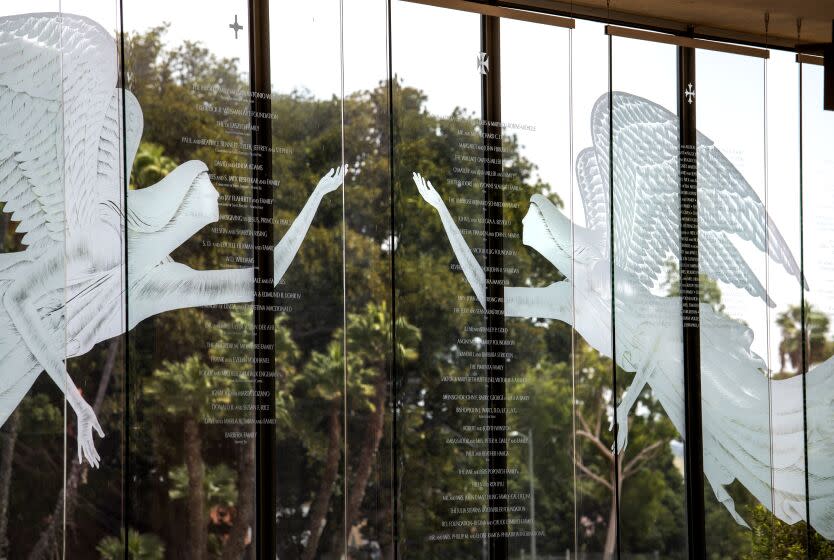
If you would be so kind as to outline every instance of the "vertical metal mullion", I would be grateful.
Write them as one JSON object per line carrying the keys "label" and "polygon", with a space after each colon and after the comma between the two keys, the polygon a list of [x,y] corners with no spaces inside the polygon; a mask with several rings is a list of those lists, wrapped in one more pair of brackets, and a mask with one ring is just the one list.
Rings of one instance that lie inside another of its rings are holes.
{"label": "vertical metal mullion", "polygon": [[400,450],[398,432],[399,428],[398,419],[400,411],[400,382],[397,358],[397,328],[396,254],[395,245],[397,227],[396,214],[396,193],[395,189],[396,177],[395,159],[394,82],[392,50],[393,46],[392,35],[392,0],[386,0],[386,7],[388,92],[388,117],[389,195],[390,207],[389,238],[390,242],[391,322],[392,335],[390,384],[391,388],[391,399],[389,408],[392,412],[392,427],[391,488],[392,540],[393,560],[399,559],[399,513],[400,487],[399,456]]}
{"label": "vertical metal mullion", "polygon": [[[484,170],[485,262],[486,290],[487,362],[490,377],[497,378],[488,382],[488,426],[499,430],[489,429],[490,436],[504,433],[507,422],[506,413],[502,412],[506,404],[506,387],[504,379],[505,363],[494,340],[505,336],[502,241],[503,191],[495,186],[502,184],[502,164],[490,160],[501,159],[502,128],[488,125],[501,122],[501,112],[500,17],[481,15],[481,50],[488,57],[489,65],[488,70],[482,77],[482,109],[485,155]],[[499,443],[500,437],[490,437],[488,462],[489,476],[490,488],[498,489],[498,493],[507,494],[507,470],[506,443]],[[507,498],[497,497],[490,490],[488,502],[489,533],[504,533],[507,529]],[[509,554],[508,540],[506,536],[490,536],[489,541],[489,560],[506,560]]]}
{"label": "vertical metal mullion", "polygon": [[[121,503],[122,527],[127,551],[129,543],[129,520],[131,500],[129,483],[132,479],[130,457],[131,448],[130,439],[130,370],[129,299],[131,295],[127,274],[129,254],[128,250],[127,219],[122,223],[123,247],[123,272],[122,281],[124,289],[122,304],[123,314],[123,369],[125,378],[123,388],[123,440],[121,450],[121,458],[123,469],[120,485],[122,499]],[[120,112],[121,124],[120,129],[121,137],[120,150],[121,156],[123,200],[123,214],[127,215],[128,194],[131,169],[128,168],[126,110],[126,92],[128,88],[126,71],[127,59],[125,39],[124,8],[124,0],[118,0],[119,76],[120,98],[121,108]]]}
{"label": "vertical metal mullion", "polygon": [[[609,124],[608,137],[609,186],[609,246],[610,262],[611,330],[612,389],[613,399],[616,404],[618,391],[616,336],[616,274],[615,230],[614,153],[614,140],[613,129],[614,125],[613,94],[613,37],[608,35],[608,114]],[[613,407],[614,441],[613,467],[614,483],[614,501],[616,530],[615,528],[616,558],[620,558],[621,543],[620,526],[620,490],[621,484],[620,475],[620,451],[617,447],[617,436],[619,429],[619,420],[617,416],[617,406]]]}
{"label": "vertical metal mullion", "polygon": [[678,103],[680,152],[679,156],[680,186],[680,211],[681,259],[680,266],[683,342],[685,426],[685,445],[684,452],[689,558],[701,560],[706,557],[705,534],[702,406],[700,361],[699,270],[697,172],[697,151],[696,104],[685,97],[685,92],[695,86],[695,49],[688,47],[678,47]]}
{"label": "vertical metal mullion", "polygon": [[276,558],[276,520],[277,498],[276,473],[277,469],[275,420],[275,394],[274,269],[274,245],[272,169],[271,85],[269,29],[269,0],[249,0],[250,91],[256,95],[251,95],[252,126],[253,164],[256,157],[255,146],[262,147],[257,165],[252,166],[253,225],[255,234],[253,238],[254,274],[254,324],[255,362],[253,383],[257,391],[255,399],[256,409],[256,495],[255,546],[257,559]]}
{"label": "vertical metal mullion", "polygon": [[807,397],[808,345],[806,317],[804,243],[804,150],[803,109],[804,105],[803,92],[803,64],[799,63],[799,193],[800,249],[800,262],[801,280],[800,284],[801,362],[802,389],[803,431],[805,510],[806,520],[805,529],[806,551],[806,558],[816,558],[815,542],[812,536],[812,532],[810,508],[810,497],[808,433]]}

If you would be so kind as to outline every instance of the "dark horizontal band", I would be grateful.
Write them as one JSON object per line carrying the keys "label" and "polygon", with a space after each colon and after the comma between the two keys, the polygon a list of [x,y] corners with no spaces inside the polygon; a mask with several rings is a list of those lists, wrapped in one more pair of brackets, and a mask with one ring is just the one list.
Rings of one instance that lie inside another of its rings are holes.
{"label": "dark horizontal band", "polygon": [[529,22],[572,29],[575,28],[575,20],[571,18],[517,9],[486,5],[464,0],[402,0],[408,2],[486,15]]}
{"label": "dark horizontal band", "polygon": [[770,51],[766,49],[694,38],[647,31],[630,28],[607,25],[605,30],[608,35],[642,40],[679,46],[723,52],[740,55],[766,59],[770,57]]}

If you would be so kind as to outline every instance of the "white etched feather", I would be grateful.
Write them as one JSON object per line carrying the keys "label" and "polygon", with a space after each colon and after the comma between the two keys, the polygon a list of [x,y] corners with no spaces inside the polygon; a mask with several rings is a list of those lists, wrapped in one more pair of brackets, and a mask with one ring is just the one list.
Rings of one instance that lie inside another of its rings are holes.
{"label": "white etched feather", "polygon": [[[589,226],[607,231],[610,218],[609,189],[610,151],[613,155],[614,259],[619,267],[634,274],[644,286],[652,288],[670,255],[680,257],[679,157],[678,116],[651,101],[627,93],[613,92],[610,110],[608,94],[601,96],[595,105],[592,114],[593,152],[583,151],[577,161],[577,179]],[[765,251],[790,274],[800,280],[800,270],[786,242],[766,211],[760,198],[738,170],[714,145],[710,139],[698,132],[697,138],[699,257],[701,271],[710,277],[731,284],[771,303],[761,283],[728,236],[734,235]],[[612,136],[614,148],[609,151]],[[608,126],[613,116],[613,127]]]}
{"label": "white etched feather", "polygon": [[63,242],[66,229],[77,231],[93,219],[97,203],[104,202],[97,175],[102,165],[117,169],[119,160],[100,162],[102,155],[111,158],[118,153],[111,150],[100,151],[102,129],[116,86],[116,61],[115,42],[101,26],[83,17],[45,13],[0,18],[0,120],[3,124],[0,134],[0,201],[18,224],[17,231],[24,234],[23,244]]}

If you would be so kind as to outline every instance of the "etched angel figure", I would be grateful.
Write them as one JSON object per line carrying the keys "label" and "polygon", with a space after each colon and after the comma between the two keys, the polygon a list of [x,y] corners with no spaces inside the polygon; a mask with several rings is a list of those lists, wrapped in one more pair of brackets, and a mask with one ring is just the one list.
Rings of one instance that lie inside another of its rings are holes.
{"label": "etched angel figure", "polygon": [[[605,356],[612,357],[612,340],[609,172],[609,133],[613,131],[614,215],[614,330],[617,366],[636,374],[617,408],[618,428],[616,450],[621,453],[627,445],[627,417],[647,383],[680,434],[684,434],[681,300],[652,293],[669,257],[680,260],[679,153],[676,115],[649,100],[617,91],[613,96],[613,130],[609,130],[609,98],[607,93],[595,103],[591,119],[593,146],[578,153],[576,170],[587,227],[576,225],[542,194],[533,195],[523,223],[522,242],[539,252],[566,278],[546,287],[505,287],[504,300],[506,317],[547,318],[571,324],[588,343]],[[738,523],[745,525],[725,487],[736,479],[780,519],[791,524],[806,518],[802,377],[770,381],[765,360],[750,350],[754,334],[747,326],[705,304],[700,304],[701,360],[704,445],[704,472],[716,496]],[[740,288],[773,306],[764,287],[731,241],[732,236],[749,242],[800,281],[800,268],[755,191],[708,137],[697,134],[699,263],[700,273]],[[807,412],[818,428],[808,433],[808,446],[826,458],[834,454],[834,360],[830,360],[808,373]],[[413,178],[422,197],[437,210],[460,266],[482,307],[486,305],[485,275],[436,189],[416,172]],[[809,461],[810,511],[816,530],[828,538],[834,538],[834,461]]]}
{"label": "etched angel figure", "polygon": [[[98,467],[100,458],[94,446],[93,431],[105,435],[90,405],[84,400],[68,374],[63,360],[86,353],[97,343],[123,333],[147,317],[170,310],[195,306],[253,301],[254,288],[253,268],[199,271],[174,261],[169,254],[207,224],[219,220],[218,193],[211,183],[206,165],[198,161],[185,162],[154,186],[128,192],[125,205],[122,156],[130,169],[141,139],[143,118],[137,99],[117,86],[116,42],[100,25],[82,16],[48,13],[0,18],[0,200],[23,236],[24,251],[0,255],[0,426],[5,422],[43,370],[60,387],[77,417],[78,458]],[[343,184],[344,167],[326,173],[274,251],[274,280],[277,284],[296,255],[323,197]],[[128,254],[126,295],[124,257],[125,240]],[[130,324],[124,324],[126,306]]]}

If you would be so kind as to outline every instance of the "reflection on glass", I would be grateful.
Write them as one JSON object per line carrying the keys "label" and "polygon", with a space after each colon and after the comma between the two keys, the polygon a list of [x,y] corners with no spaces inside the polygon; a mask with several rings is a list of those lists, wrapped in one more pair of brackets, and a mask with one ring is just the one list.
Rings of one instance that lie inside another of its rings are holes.
{"label": "reflection on glass", "polygon": [[[421,337],[413,361],[400,364],[397,370],[397,441],[399,550],[403,558],[478,557],[488,545],[482,535],[489,532],[487,452],[483,397],[486,393],[485,341],[492,337],[487,333],[482,310],[467,281],[483,271],[483,210],[482,202],[483,164],[476,161],[475,147],[481,145],[480,126],[480,16],[399,2],[392,4],[393,135],[395,206],[395,299],[397,318],[419,330]],[[467,231],[458,241],[464,251],[478,246],[478,256],[468,253],[467,261],[457,261],[449,249],[443,223],[424,200],[414,182],[414,172],[422,172],[444,190],[433,200]],[[435,30],[431,42],[407,32],[419,21]]]}
{"label": "reflection on glass", "polygon": [[[251,210],[243,203],[252,192],[247,166],[250,156],[248,118],[236,115],[249,107],[248,84],[241,78],[238,63],[219,54],[247,59],[245,41],[225,50],[222,35],[190,34],[187,21],[191,14],[177,11],[166,26],[150,17],[144,5],[124,1],[125,33],[124,66],[128,88],[137,100],[129,106],[125,144],[130,169],[126,225],[128,232],[128,401],[129,411],[128,468],[133,480],[129,490],[127,526],[137,533],[127,535],[128,540],[159,541],[167,555],[189,554],[201,559],[220,552],[240,554],[250,546],[253,509],[252,469],[253,421],[251,386],[253,368],[251,301],[254,293],[252,268]],[[228,11],[245,14],[245,4],[239,2]],[[170,520],[179,517],[181,522],[172,527]],[[182,6],[194,12],[196,3]]]}
{"label": "reflection on glass", "polygon": [[[387,3],[362,0],[343,0],[343,46],[345,162],[349,166],[343,200],[345,215],[343,226],[346,240],[344,259],[345,284],[344,303],[347,316],[346,373],[347,388],[345,402],[349,446],[345,449],[353,474],[347,491],[351,532],[348,551],[354,558],[374,557],[378,550],[381,559],[394,559],[396,543],[395,531],[396,493],[394,435],[393,431],[395,408],[392,404],[395,393],[394,367],[409,367],[417,358],[420,331],[401,319],[393,323],[392,263],[396,246],[391,220],[390,116],[387,51],[379,46],[387,44]],[[330,516],[343,514],[334,507]]]}
{"label": "reflection on glass", "polygon": [[[346,322],[346,249],[355,240],[345,233],[345,190],[320,195],[308,209],[311,184],[319,180],[321,173],[344,163],[342,137],[347,134],[342,113],[342,58],[340,1],[294,3],[272,0],[270,4],[270,26],[272,117],[275,239],[295,239],[294,220],[300,209],[313,220],[297,258],[275,289],[276,314],[280,325],[275,332],[277,348],[284,344],[291,350],[285,358],[276,356],[277,439],[277,555],[281,558],[340,558],[348,545],[352,525],[363,521],[356,512],[363,499],[357,487],[370,484],[372,472],[357,463],[362,459],[355,452],[352,462],[347,455],[348,442],[357,448],[364,440],[360,430],[367,423],[350,420],[371,408],[367,395],[370,375],[355,380],[349,374],[359,358],[346,359],[345,344],[354,345],[354,332]],[[338,188],[353,181],[358,169],[351,167],[333,185]],[[346,399],[358,395],[365,397],[361,411],[346,409]],[[354,133],[351,138],[364,137],[364,132]],[[372,367],[365,360],[363,373]],[[358,495],[358,506],[349,500]],[[353,508],[345,523],[347,507]],[[374,454],[366,449],[369,462]]]}
{"label": "reflection on glass", "polygon": [[[649,556],[680,559],[686,551],[683,463],[684,417],[682,327],[699,310],[704,450],[707,522],[710,555],[732,557],[834,556],[834,439],[830,429],[834,390],[830,235],[831,119],[821,111],[822,70],[803,68],[802,163],[794,135],[797,72],[791,57],[769,63],[717,53],[698,53],[698,82],[676,89],[675,47],[605,37],[597,23],[575,30],[502,19],[500,53],[481,51],[480,16],[396,1],[388,30],[384,3],[330,0],[302,5],[272,2],[271,89],[250,92],[248,5],[241,0],[209,8],[198,2],[67,0],[23,6],[48,13],[0,16],[0,481],[0,558],[122,557],[128,544],[154,558],[254,558],[258,507],[272,508],[279,558],[476,558],[506,537],[511,558]],[[276,499],[256,491],[258,442],[278,451]],[[681,147],[677,107],[698,108],[697,144]],[[482,84],[501,91],[501,117],[482,119]],[[698,216],[687,215],[682,177],[697,178]],[[684,270],[683,248],[697,238],[699,266]],[[548,53],[547,69],[530,72],[530,53]],[[270,100],[271,111],[252,113],[252,100]],[[274,274],[256,264],[261,250],[272,260]],[[265,424],[275,425],[275,438],[257,439]],[[571,75],[571,54],[587,71]],[[407,30],[432,28],[431,41]],[[351,32],[371,21],[374,31]]]}

